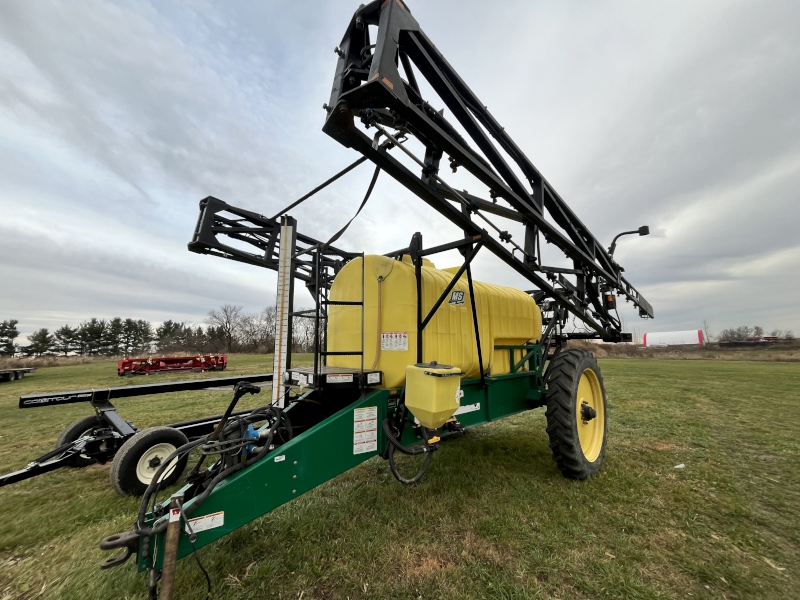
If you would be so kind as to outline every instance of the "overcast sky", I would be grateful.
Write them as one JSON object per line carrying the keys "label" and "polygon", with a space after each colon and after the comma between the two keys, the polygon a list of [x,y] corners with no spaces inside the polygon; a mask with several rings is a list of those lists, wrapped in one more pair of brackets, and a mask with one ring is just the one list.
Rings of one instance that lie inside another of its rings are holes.
{"label": "overcast sky", "polygon": [[[359,1],[272,2],[37,2],[4,0],[0,8],[0,320],[16,318],[23,334],[97,316],[202,322],[209,310],[229,302],[254,312],[274,302],[275,277],[272,272],[186,251],[202,198],[209,195],[270,216],[358,157],[321,132],[336,61],[334,52]],[[499,3],[416,0],[409,5],[422,28],[599,240],[607,244],[617,232],[649,224],[652,236],[622,238],[616,254],[629,279],[654,306],[657,320],[645,322],[626,312],[627,329],[641,332],[696,328],[710,320],[713,331],[744,324],[800,331],[800,34],[800,2],[664,2],[510,1]],[[366,208],[337,245],[380,254],[406,245],[414,231],[422,231],[427,246],[459,238],[458,230],[384,174]],[[303,232],[325,240],[351,217],[363,196],[373,169],[363,166],[293,212]],[[476,278],[524,288],[528,286],[487,253],[477,262]],[[436,264],[449,267],[456,259],[442,256]],[[304,290],[298,302],[311,302]]]}

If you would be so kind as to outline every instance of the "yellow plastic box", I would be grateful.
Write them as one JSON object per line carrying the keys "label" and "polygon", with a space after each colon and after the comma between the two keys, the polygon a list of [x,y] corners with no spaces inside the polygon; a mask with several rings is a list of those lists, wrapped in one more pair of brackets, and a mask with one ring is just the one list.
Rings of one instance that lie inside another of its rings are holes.
{"label": "yellow plastic box", "polygon": [[421,425],[429,429],[437,429],[450,419],[460,406],[460,382],[463,374],[460,369],[450,366],[433,362],[409,365],[406,370],[405,404]]}

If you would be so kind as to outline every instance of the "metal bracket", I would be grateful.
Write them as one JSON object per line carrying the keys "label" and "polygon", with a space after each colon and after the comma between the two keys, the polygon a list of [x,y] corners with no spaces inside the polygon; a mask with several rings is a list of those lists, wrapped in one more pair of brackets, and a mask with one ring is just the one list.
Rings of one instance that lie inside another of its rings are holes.
{"label": "metal bracket", "polygon": [[109,536],[103,539],[100,544],[100,549],[104,551],[108,551],[122,548],[121,552],[103,561],[100,566],[101,569],[109,569],[120,565],[126,562],[131,555],[138,552],[140,541],[140,535],[134,531],[126,532]]}

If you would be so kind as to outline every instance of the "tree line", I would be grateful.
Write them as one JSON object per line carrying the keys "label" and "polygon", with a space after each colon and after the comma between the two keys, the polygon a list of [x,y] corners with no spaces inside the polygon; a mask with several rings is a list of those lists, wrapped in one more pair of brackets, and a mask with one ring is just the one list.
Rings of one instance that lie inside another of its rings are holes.
{"label": "tree line", "polygon": [[773,330],[767,334],[762,327],[758,326],[753,327],[745,326],[730,328],[722,330],[718,336],[716,336],[717,341],[724,342],[728,342],[745,341],[749,338],[761,338],[766,336],[784,339],[794,339],[794,333],[790,330]]}
{"label": "tree line", "polygon": [[[76,326],[65,325],[51,332],[48,328],[42,328],[28,335],[28,346],[14,343],[20,334],[15,319],[0,321],[0,356],[23,356],[30,357],[53,356],[128,356],[173,353],[199,354],[229,352],[273,353],[275,344],[276,312],[274,307],[269,307],[258,313],[245,313],[242,307],[227,304],[208,313],[205,326],[170,320],[155,325],[146,320],[115,317],[111,319],[90,318]],[[293,322],[293,352],[308,352],[313,350],[313,320],[295,318]]]}

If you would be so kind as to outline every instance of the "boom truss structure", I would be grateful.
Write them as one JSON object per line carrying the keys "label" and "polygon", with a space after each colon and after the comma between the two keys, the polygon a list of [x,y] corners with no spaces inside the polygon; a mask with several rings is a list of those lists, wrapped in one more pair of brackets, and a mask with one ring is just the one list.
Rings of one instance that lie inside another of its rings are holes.
{"label": "boom truss structure", "polygon": [[[402,0],[376,0],[359,8],[355,13],[337,50],[339,57],[323,130],[346,147],[357,150],[470,236],[480,235],[486,248],[538,288],[537,299],[545,310],[550,309],[556,322],[562,323],[569,312],[597,333],[568,333],[563,338],[593,337],[622,342],[620,320],[609,311],[616,306],[608,297],[616,292],[635,304],[642,318],[653,318],[653,308],[622,275],[623,271],[527,157],[421,29]],[[490,201],[468,193],[455,191],[439,175],[441,161],[446,156],[453,171],[462,166],[489,189]],[[416,72],[424,77],[470,138],[466,140],[442,114],[422,98]],[[574,263],[571,269],[543,266],[540,249],[540,237],[559,248]],[[487,213],[524,224],[525,238],[522,247],[486,217]],[[421,168],[417,175],[389,152],[396,145]],[[414,156],[402,143],[413,136],[425,147],[424,157]],[[524,182],[518,178],[501,149],[524,176]],[[356,125],[360,121],[364,129],[376,128],[376,135],[371,137]],[[369,25],[378,27],[375,42],[371,42]],[[482,219],[494,232],[487,231],[477,219]],[[495,202],[501,198],[507,206]]]}
{"label": "boom truss structure", "polygon": [[[200,213],[192,240],[187,246],[190,251],[202,254],[208,254],[276,271],[281,269],[280,257],[282,220],[276,217],[269,217],[230,205],[214,197],[210,196],[200,201]],[[317,281],[314,262],[310,257],[310,251],[321,246],[322,242],[295,231],[291,245],[295,250],[287,268],[294,279],[300,279],[315,296]],[[338,271],[349,258],[349,253],[326,244],[324,265]],[[289,219],[290,224],[294,225],[294,220]],[[221,237],[231,239],[223,241]],[[330,281],[325,285],[330,288]]]}
{"label": "boom truss structure", "polygon": [[[623,275],[624,271],[515,143],[420,28],[402,0],[376,0],[357,9],[336,52],[339,56],[323,131],[347,147],[357,150],[364,156],[277,215],[268,217],[230,205],[210,196],[200,202],[200,217],[189,249],[280,271],[280,231],[287,217],[281,215],[368,159],[464,231],[465,238],[481,239],[484,246],[537,288],[530,292],[542,308],[547,325],[542,343],[557,345],[568,339],[597,338],[611,342],[630,341],[630,334],[623,334],[616,306],[616,294],[632,302],[644,319],[654,317],[653,308]],[[319,279],[314,268],[325,268],[334,274],[354,255],[296,231],[296,251],[287,267],[292,279],[304,282],[314,298],[328,290],[315,289]],[[465,191],[456,191],[440,175],[440,164],[446,155],[451,169],[464,168],[489,190],[490,201]],[[453,114],[466,137],[422,96],[416,73],[421,75]],[[541,239],[559,249],[572,263],[571,269],[542,264]],[[502,218],[524,225],[526,236],[521,246],[510,233],[492,222],[488,216]],[[416,173],[389,152],[399,149],[420,168]],[[414,156],[405,143],[413,137],[425,147],[424,156]],[[569,315],[584,323],[583,331],[564,331]],[[323,264],[317,267],[311,257],[314,250],[321,250]],[[371,43],[370,26],[378,28],[375,43]],[[322,278],[329,289],[331,278]],[[365,130],[376,129],[372,137]]]}

